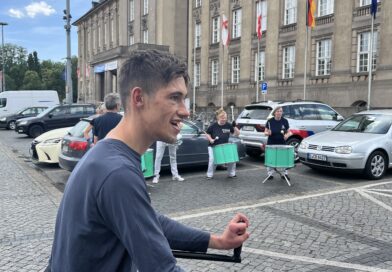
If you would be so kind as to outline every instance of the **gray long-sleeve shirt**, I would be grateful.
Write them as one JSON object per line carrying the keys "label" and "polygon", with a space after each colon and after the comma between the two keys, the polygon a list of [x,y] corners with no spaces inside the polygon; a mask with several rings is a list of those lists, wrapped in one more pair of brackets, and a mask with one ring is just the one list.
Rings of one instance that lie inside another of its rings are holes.
{"label": "gray long-sleeve shirt", "polygon": [[183,271],[180,267],[176,266],[176,260],[171,253],[171,249],[206,252],[210,237],[208,233],[185,226],[164,216],[157,214],[152,207],[140,166],[140,156],[121,141],[110,139],[104,139],[88,152],[78,164],[69,178],[57,216],[54,240],[50,265],[52,271],[130,271],[136,268],[141,272],[148,271]]}

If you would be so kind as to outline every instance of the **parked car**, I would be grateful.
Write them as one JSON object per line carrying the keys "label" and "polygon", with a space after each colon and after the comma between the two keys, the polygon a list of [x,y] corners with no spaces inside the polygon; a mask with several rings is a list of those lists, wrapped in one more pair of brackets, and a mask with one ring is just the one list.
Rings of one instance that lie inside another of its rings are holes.
{"label": "parked car", "polygon": [[[264,135],[265,125],[267,120],[273,117],[272,112],[277,106],[281,106],[283,110],[283,116],[289,121],[290,129],[292,136],[287,140],[287,144],[293,145],[296,149],[300,142],[305,138],[311,135],[327,130],[331,129],[344,119],[339,113],[329,106],[320,102],[299,100],[290,102],[274,101],[263,102],[255,104],[247,105],[238,117],[236,121],[237,125],[240,130],[240,136],[246,148],[246,153],[252,157],[259,157],[263,152],[268,137]],[[297,155],[295,160],[298,160]]]}
{"label": "parked car", "polygon": [[[179,144],[177,152],[177,163],[178,167],[192,166],[197,165],[208,165],[208,142],[202,129],[195,124],[194,122],[185,120],[180,132],[182,136],[178,144]],[[89,123],[87,119],[83,119],[63,138],[60,156],[59,157],[59,163],[60,167],[69,171],[72,171],[76,164],[89,149],[89,144],[87,140],[83,138],[83,132]],[[237,143],[239,158],[242,159],[246,156],[244,147],[241,141],[238,137],[230,137],[229,142]],[[170,166],[170,161],[168,151],[166,148],[162,161],[162,168],[168,169]],[[154,148],[154,159],[155,157],[155,144],[150,148]]]}
{"label": "parked car", "polygon": [[68,132],[72,127],[66,127],[68,128],[63,128],[52,130],[42,134],[33,140],[31,144],[30,151],[30,155],[33,162],[38,163],[49,163],[53,164],[59,162],[59,156],[61,148],[61,140]]}
{"label": "parked car", "polygon": [[0,119],[0,128],[4,128],[14,130],[16,126],[16,121],[22,118],[38,116],[37,115],[46,109],[48,108],[46,107],[27,107],[29,108],[24,108],[21,110],[13,114],[9,114],[1,116]]}
{"label": "parked car", "polygon": [[35,117],[23,118],[18,120],[16,123],[15,131],[21,134],[26,134],[31,137],[35,138],[42,134],[43,132],[58,128],[67,127],[73,126],[80,121],[80,118],[87,117],[95,113],[95,109],[94,105],[88,104],[74,104],[70,105],[60,105],[48,108]]}
{"label": "parked car", "polygon": [[372,110],[354,114],[331,130],[318,134],[314,135],[303,140],[298,149],[298,154],[301,162],[310,167],[316,169],[329,169],[333,171],[340,170],[362,172],[370,179],[378,179],[382,178],[388,168],[392,166],[392,131],[391,127],[392,121],[392,110]]}

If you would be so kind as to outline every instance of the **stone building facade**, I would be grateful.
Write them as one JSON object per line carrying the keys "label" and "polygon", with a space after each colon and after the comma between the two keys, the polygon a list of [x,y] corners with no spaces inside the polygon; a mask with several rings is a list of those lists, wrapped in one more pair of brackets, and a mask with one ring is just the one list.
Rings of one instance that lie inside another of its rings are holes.
{"label": "stone building facade", "polygon": [[[235,113],[251,102],[266,100],[290,100],[303,99],[323,101],[338,109],[345,115],[345,109],[350,112],[367,106],[371,29],[370,0],[316,0],[316,27],[306,30],[306,0],[101,0],[73,24],[78,27],[79,59],[79,91],[78,100],[82,102],[101,102],[106,93],[118,91],[117,68],[134,48],[155,48],[172,52],[187,59],[191,78],[189,93],[192,109],[194,100],[196,112],[211,112],[222,105],[227,109],[234,105]],[[371,107],[389,107],[392,102],[392,54],[389,46],[392,42],[392,20],[389,15],[392,11],[392,1],[380,0],[374,26],[374,46],[371,97]],[[230,41],[227,47],[221,46],[221,31],[223,14],[227,19]],[[258,14],[262,15],[262,36],[259,42],[256,31]],[[263,95],[256,83],[267,83],[267,93]],[[306,54],[306,86],[304,81]]]}
{"label": "stone building facade", "polygon": [[77,101],[96,103],[103,100],[105,94],[118,91],[117,69],[133,49],[152,48],[169,51],[186,59],[187,55],[187,15],[188,5],[187,1],[181,0],[102,0],[93,3],[92,8],[72,24],[78,28],[78,67],[79,71],[78,86],[79,92]]}
{"label": "stone building facade", "polygon": [[[270,100],[288,100],[305,99],[322,101],[342,110],[344,115],[345,108],[358,109],[367,105],[368,98],[368,68],[371,22],[371,0],[316,0],[315,28],[306,30],[306,0],[193,0],[189,7],[188,61],[193,78],[196,106],[204,111],[211,111],[222,105],[222,67],[223,69],[223,106],[227,109],[232,105],[237,109],[255,101]],[[392,25],[390,16],[392,9],[392,1],[381,0],[378,4],[378,9],[374,23],[374,66],[371,94],[371,107],[389,107],[392,103],[392,56],[389,46],[392,42]],[[223,48],[220,39],[223,13],[227,19],[230,38],[229,46]],[[258,54],[257,14],[262,14],[262,34]],[[257,73],[260,81],[268,83],[267,94],[263,95],[257,85]],[[307,41],[306,90],[304,86],[306,35]],[[256,57],[260,57],[259,66]]]}

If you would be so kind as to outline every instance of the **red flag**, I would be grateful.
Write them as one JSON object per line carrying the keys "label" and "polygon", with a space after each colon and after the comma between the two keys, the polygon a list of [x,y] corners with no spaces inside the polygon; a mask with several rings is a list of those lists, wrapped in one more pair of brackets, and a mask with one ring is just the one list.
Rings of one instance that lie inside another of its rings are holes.
{"label": "red flag", "polygon": [[262,16],[260,13],[257,18],[257,34],[258,40],[261,40],[262,34]]}
{"label": "red flag", "polygon": [[229,34],[228,25],[228,21],[227,17],[223,14],[222,15],[222,28],[221,32],[222,36],[222,42],[223,46],[227,46],[229,43]]}
{"label": "red flag", "polygon": [[313,28],[315,25],[315,19],[314,14],[316,9],[316,5],[314,1],[315,0],[307,0],[307,12],[306,25]]}

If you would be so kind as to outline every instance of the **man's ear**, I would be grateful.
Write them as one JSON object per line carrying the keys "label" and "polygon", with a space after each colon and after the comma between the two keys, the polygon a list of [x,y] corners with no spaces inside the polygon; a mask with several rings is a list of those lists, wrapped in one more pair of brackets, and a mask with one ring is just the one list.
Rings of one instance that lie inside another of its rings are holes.
{"label": "man's ear", "polygon": [[141,88],[139,87],[135,87],[129,92],[131,92],[130,96],[132,103],[132,105],[139,106],[143,105],[144,100],[143,97],[143,92]]}

